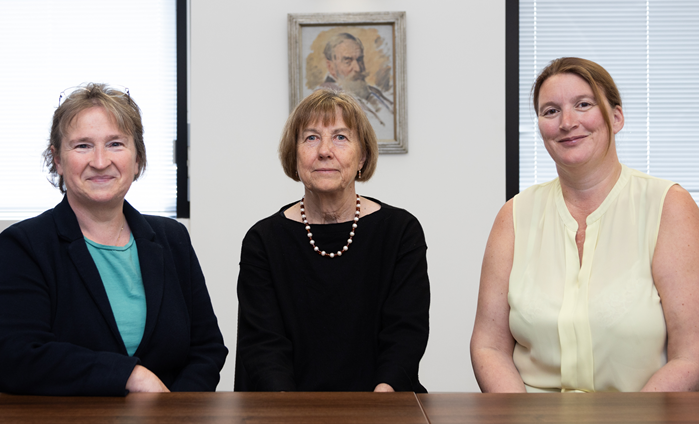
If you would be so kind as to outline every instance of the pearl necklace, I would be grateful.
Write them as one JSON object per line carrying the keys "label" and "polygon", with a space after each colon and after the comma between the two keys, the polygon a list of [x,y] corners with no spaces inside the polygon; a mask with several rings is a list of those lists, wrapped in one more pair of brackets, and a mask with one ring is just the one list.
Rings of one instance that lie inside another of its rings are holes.
{"label": "pearl necklace", "polygon": [[359,219],[360,211],[360,196],[357,194],[357,201],[355,215],[353,219],[352,230],[349,234],[349,238],[346,245],[342,249],[342,250],[335,253],[327,253],[314,244],[315,242],[312,237],[311,228],[306,217],[305,212],[304,203],[305,197],[300,200],[300,207],[301,217],[307,231],[307,235],[309,239],[309,243],[313,246],[314,251],[315,251],[322,256],[326,256],[332,258],[342,256],[343,252],[347,252],[355,234],[354,232],[357,227],[357,223]]}

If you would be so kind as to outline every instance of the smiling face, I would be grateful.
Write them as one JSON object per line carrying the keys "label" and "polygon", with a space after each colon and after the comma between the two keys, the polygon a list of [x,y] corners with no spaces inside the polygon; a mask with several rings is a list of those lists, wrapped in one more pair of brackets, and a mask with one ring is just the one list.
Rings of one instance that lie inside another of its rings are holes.
{"label": "smiling face", "polygon": [[[539,94],[537,114],[540,132],[546,148],[558,167],[573,167],[589,164],[595,165],[605,160],[615,160],[616,156],[607,154],[615,149],[599,105],[600,100],[596,99],[589,84],[579,76],[571,73],[561,73],[549,77],[542,85]],[[609,109],[613,135],[623,128],[624,119],[621,107],[612,108],[604,97],[607,110]]]}
{"label": "smiling face", "polygon": [[354,185],[355,177],[364,164],[365,159],[355,132],[347,127],[343,119],[341,111],[338,107],[334,121],[325,126],[321,119],[311,123],[301,130],[297,142],[297,170],[300,180],[304,183],[306,190],[321,195],[340,195],[347,194],[354,195]]}
{"label": "smiling face", "polygon": [[60,152],[53,152],[57,173],[63,177],[69,202],[73,208],[89,208],[102,206],[121,207],[123,200],[139,170],[133,137],[121,132],[110,114],[103,107],[91,107],[80,112],[71,123],[61,144]]}

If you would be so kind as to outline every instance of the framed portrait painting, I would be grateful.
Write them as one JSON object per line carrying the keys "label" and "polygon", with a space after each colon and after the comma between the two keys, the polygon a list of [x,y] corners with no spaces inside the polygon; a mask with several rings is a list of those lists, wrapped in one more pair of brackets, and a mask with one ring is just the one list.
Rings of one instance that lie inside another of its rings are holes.
{"label": "framed portrait painting", "polygon": [[317,89],[327,88],[344,91],[356,99],[368,117],[377,135],[380,153],[408,153],[407,131],[405,38],[405,12],[370,12],[372,13],[288,14],[290,111],[304,98]]}

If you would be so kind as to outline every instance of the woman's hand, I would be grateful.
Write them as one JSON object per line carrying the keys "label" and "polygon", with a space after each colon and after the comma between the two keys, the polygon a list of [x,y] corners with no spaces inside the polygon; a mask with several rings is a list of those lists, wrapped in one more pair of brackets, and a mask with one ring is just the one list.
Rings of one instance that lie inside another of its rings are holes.
{"label": "woman's hand", "polygon": [[395,390],[389,384],[385,383],[380,383],[375,387],[374,392],[395,392]]}
{"label": "woman's hand", "polygon": [[146,368],[140,365],[136,365],[129,378],[127,381],[125,388],[131,392],[171,392],[155,374]]}

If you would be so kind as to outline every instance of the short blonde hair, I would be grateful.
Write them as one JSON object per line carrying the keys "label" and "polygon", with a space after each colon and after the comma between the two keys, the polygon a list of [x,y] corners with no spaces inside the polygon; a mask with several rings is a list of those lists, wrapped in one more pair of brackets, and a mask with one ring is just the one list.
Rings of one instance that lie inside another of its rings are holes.
{"label": "short blonde hair", "polygon": [[100,83],[89,83],[74,90],[59,106],[54,112],[49,143],[43,154],[45,166],[49,169],[49,181],[63,193],[65,193],[64,178],[57,171],[54,156],[60,156],[62,142],[68,128],[79,113],[93,107],[103,107],[115,121],[120,131],[133,137],[138,161],[138,172],[133,180],[136,180],[146,169],[146,152],[143,135],[144,131],[142,123],[140,109],[128,94]]}
{"label": "short blonde hair", "polygon": [[367,181],[371,178],[376,168],[378,157],[378,143],[376,135],[369,121],[361,107],[351,95],[343,92],[327,89],[318,89],[299,103],[289,117],[285,125],[279,145],[279,155],[285,174],[295,181],[300,181],[297,171],[297,145],[300,134],[307,125],[320,120],[325,126],[333,124],[336,117],[338,107],[342,112],[342,117],[348,128],[356,133],[365,162],[361,170],[362,174],[361,180],[355,175],[355,181]]}

